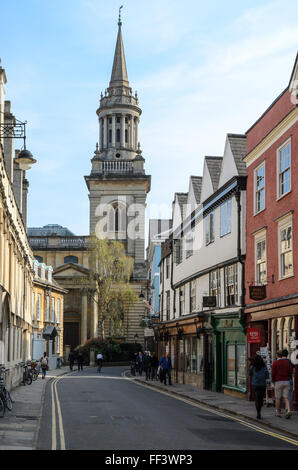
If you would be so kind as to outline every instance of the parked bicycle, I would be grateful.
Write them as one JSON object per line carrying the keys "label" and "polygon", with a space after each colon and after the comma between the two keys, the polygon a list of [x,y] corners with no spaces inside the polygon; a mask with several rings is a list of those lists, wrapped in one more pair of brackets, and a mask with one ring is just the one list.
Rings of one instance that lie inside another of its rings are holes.
{"label": "parked bicycle", "polygon": [[32,383],[32,375],[30,370],[29,367],[28,363],[24,363],[22,364],[24,369],[23,376],[23,385],[31,385]]}
{"label": "parked bicycle", "polygon": [[0,417],[3,417],[7,408],[10,412],[12,410],[13,404],[11,397],[7,389],[6,388],[3,376],[4,373],[10,369],[6,369],[4,365],[0,365]]}
{"label": "parked bicycle", "polygon": [[36,361],[32,361],[30,365],[31,365],[31,369],[30,372],[32,376],[32,380],[35,381],[37,380],[40,370],[40,365],[38,368],[38,363]]}

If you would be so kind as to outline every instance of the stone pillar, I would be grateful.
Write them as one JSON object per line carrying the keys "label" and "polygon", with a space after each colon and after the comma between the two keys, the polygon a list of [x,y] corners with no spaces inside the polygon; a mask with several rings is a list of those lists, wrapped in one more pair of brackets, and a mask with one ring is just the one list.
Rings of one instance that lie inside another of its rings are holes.
{"label": "stone pillar", "polygon": [[102,120],[100,117],[99,122],[99,150],[102,150]]}
{"label": "stone pillar", "polygon": [[132,114],[130,121],[130,137],[129,142],[130,148],[134,149],[134,117]]}
{"label": "stone pillar", "polygon": [[139,148],[138,147],[138,118],[136,118],[135,123],[135,149]]}
{"label": "stone pillar", "polygon": [[103,133],[103,147],[106,148],[107,148],[107,116],[105,116],[103,120],[104,124]]}
{"label": "stone pillar", "polygon": [[87,292],[83,292],[82,299],[82,303],[81,322],[81,344],[83,344],[87,339],[87,296]]}
{"label": "stone pillar", "polygon": [[122,114],[121,119],[121,147],[125,147],[125,119],[126,115],[124,114]]}
{"label": "stone pillar", "polygon": [[116,143],[116,117],[114,113],[112,116],[112,147],[114,147],[115,149]]}
{"label": "stone pillar", "polygon": [[99,336],[98,327],[98,304],[97,302],[98,296],[97,292],[93,292],[93,297],[91,301],[91,337],[97,337]]}

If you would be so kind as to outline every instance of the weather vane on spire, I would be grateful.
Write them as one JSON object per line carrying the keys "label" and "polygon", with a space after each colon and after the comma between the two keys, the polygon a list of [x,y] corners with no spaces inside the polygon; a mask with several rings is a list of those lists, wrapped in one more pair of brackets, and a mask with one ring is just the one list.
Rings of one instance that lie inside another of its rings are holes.
{"label": "weather vane on spire", "polygon": [[121,18],[121,10],[123,7],[123,5],[121,5],[119,9],[119,14],[118,25],[121,26],[122,25]]}

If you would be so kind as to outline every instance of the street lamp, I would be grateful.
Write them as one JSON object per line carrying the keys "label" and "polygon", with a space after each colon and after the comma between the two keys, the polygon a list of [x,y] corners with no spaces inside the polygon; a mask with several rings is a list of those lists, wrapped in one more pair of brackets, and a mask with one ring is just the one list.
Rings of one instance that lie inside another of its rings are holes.
{"label": "street lamp", "polygon": [[20,169],[25,171],[30,169],[32,165],[32,164],[36,163],[36,159],[34,159],[32,153],[28,150],[25,147],[18,155],[14,160],[15,160],[15,162],[19,164]]}

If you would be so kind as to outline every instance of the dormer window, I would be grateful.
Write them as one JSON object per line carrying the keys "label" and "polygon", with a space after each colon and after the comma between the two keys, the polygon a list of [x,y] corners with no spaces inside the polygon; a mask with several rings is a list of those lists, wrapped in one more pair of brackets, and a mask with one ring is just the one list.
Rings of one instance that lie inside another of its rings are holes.
{"label": "dormer window", "polygon": [[52,283],[52,276],[53,270],[52,266],[47,266],[46,268],[47,272],[48,282]]}
{"label": "dormer window", "polygon": [[45,280],[45,273],[46,267],[45,263],[39,263],[40,271],[40,276],[41,280]]}
{"label": "dormer window", "polygon": [[39,263],[37,260],[34,260],[33,264],[34,274],[35,277],[38,277],[38,273]]}

